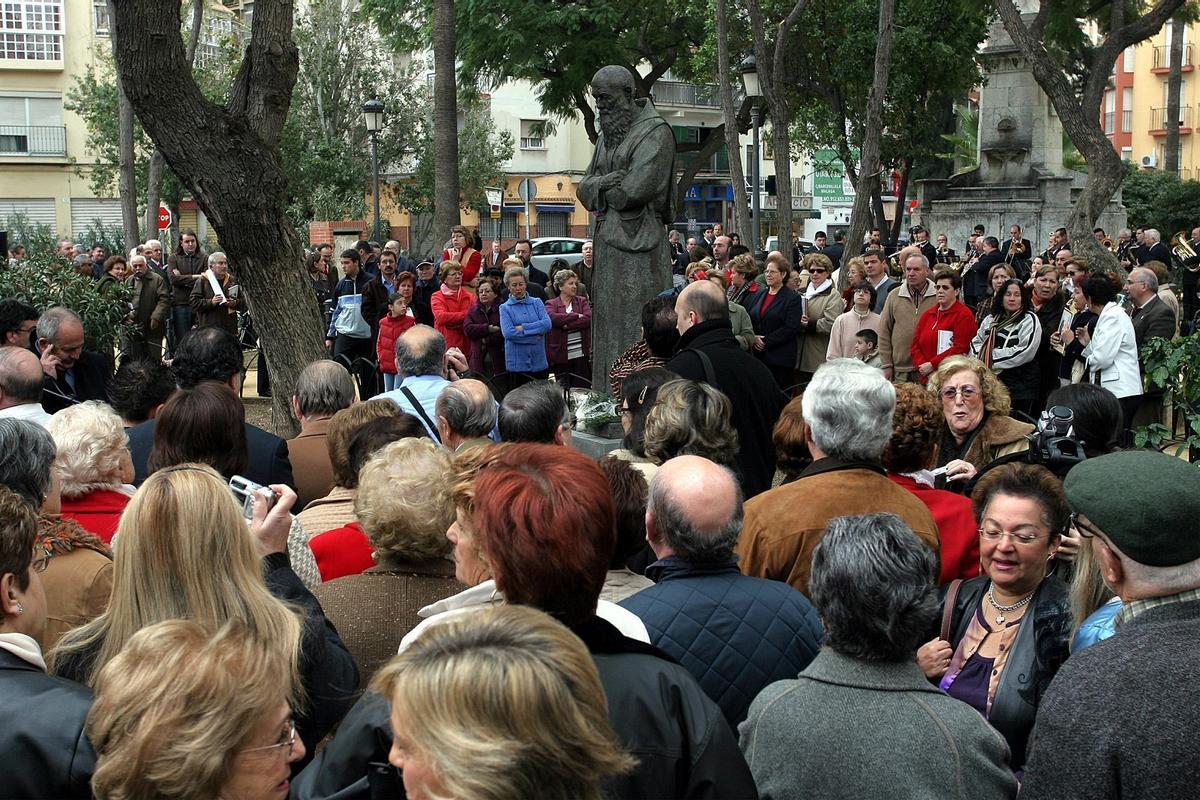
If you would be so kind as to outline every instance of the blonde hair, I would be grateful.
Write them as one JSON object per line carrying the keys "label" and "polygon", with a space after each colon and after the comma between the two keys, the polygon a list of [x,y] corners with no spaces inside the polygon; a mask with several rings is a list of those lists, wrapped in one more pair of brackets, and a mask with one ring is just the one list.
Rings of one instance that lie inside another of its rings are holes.
{"label": "blonde hair", "polygon": [[455,518],[450,498],[451,458],[447,451],[427,439],[408,438],[392,442],[375,453],[361,468],[354,506],[356,518],[377,553],[392,553],[416,562],[449,556],[450,544],[444,533]]}
{"label": "blonde hair", "polygon": [[[53,671],[67,658],[96,654],[92,663],[85,665],[84,683],[92,685],[99,671],[118,654],[138,631],[155,623],[173,619],[192,619],[214,630],[232,619],[246,623],[255,634],[269,641],[298,641],[300,626],[298,614],[268,591],[249,527],[223,478],[207,465],[187,464],[165,468],[151,475],[128,504],[118,526],[119,547],[115,551],[112,591],[107,609],[93,621],[66,633],[50,656]],[[292,671],[296,668],[296,652],[292,650]]]}
{"label": "blonde hair", "polygon": [[727,263],[727,268],[734,272],[751,277],[757,276],[759,272],[757,265],[753,256],[747,252],[730,259]]}
{"label": "blonde hair", "polygon": [[1011,397],[1007,388],[990,368],[978,359],[963,355],[957,355],[944,359],[929,379],[928,386],[931,392],[939,394],[944,382],[957,373],[967,370],[974,372],[979,380],[985,408],[991,415],[1008,415],[1011,410]]}
{"label": "blonde hair", "polygon": [[[846,282],[846,286],[852,286],[856,283],[866,279],[867,273],[864,259],[860,256],[855,256],[850,259],[845,268]],[[860,276],[859,281],[855,281],[850,277],[852,272],[857,270]]]}
{"label": "blonde hair", "polygon": [[1115,595],[1103,581],[1099,567],[1090,544],[1085,540],[1082,545],[1075,554],[1070,583],[1070,600],[1072,615],[1072,640],[1089,616],[1110,600]]}
{"label": "blonde hair", "polygon": [[537,609],[513,605],[486,609],[433,626],[377,674],[370,689],[390,699],[394,717],[406,725],[395,736],[424,755],[449,798],[492,800],[525,797],[598,800],[603,796],[601,779],[630,772],[636,761],[622,750],[608,721],[606,699],[595,663],[582,642],[563,625]]}
{"label": "blonde hair", "polygon": [[63,409],[51,417],[46,427],[57,447],[54,469],[61,483],[62,496],[69,499],[82,496],[96,489],[109,488],[120,484],[122,462],[129,459],[128,440],[121,417],[102,401],[87,401]]}
{"label": "blonde hair", "polygon": [[357,487],[358,473],[351,467],[349,449],[351,438],[361,427],[372,420],[396,416],[402,412],[393,401],[382,398],[375,398],[367,401],[354,404],[335,413],[330,419],[326,437],[326,445],[335,485],[342,488],[353,488]]}
{"label": "blonde hair", "polygon": [[663,384],[658,390],[655,402],[648,413],[645,424],[644,449],[647,456],[656,463],[660,464],[679,455],[700,455],[721,464],[730,465],[738,448],[738,436],[730,422],[732,409],[730,401],[725,394],[707,384],[684,379],[676,379]]}
{"label": "blonde hair", "polygon": [[828,256],[823,253],[809,253],[803,257],[802,263],[804,268],[810,270],[813,265],[819,265],[824,267],[830,275],[834,268],[832,262]]}
{"label": "blonde hair", "polygon": [[213,634],[204,626],[192,620],[171,620],[151,625],[132,635],[126,647],[101,670],[95,683],[95,701],[87,717],[86,733],[98,756],[90,786],[98,800],[132,800],[136,798],[217,798],[232,774],[234,758],[257,726],[290,700],[295,687],[287,666],[298,646],[298,627],[292,639],[264,638],[242,622],[228,622]]}
{"label": "blonde hair", "polygon": [[439,269],[439,278],[444,281],[447,275],[455,271],[462,272],[463,268],[460,262],[451,259],[449,260],[443,261]]}

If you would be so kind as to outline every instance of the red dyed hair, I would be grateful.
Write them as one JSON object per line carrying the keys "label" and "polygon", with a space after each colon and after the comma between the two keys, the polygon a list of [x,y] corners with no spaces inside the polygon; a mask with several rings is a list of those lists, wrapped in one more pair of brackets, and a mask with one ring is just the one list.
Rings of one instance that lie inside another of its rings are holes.
{"label": "red dyed hair", "polygon": [[553,615],[567,624],[577,624],[593,618],[616,540],[614,507],[609,483],[597,463],[568,447],[539,444],[517,444],[507,447],[475,478],[475,534],[495,577],[497,586],[508,602],[536,607]]}

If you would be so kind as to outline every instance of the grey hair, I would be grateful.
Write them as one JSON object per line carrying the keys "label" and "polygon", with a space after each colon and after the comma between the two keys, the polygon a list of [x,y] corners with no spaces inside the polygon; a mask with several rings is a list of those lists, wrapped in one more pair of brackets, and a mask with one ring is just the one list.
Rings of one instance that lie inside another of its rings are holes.
{"label": "grey hair", "polygon": [[922,252],[918,251],[916,252],[911,252],[904,257],[904,264],[906,265],[908,261],[914,258],[920,258],[926,270],[930,268],[930,263],[927,257]]}
{"label": "grey hair", "polygon": [[1108,536],[1099,537],[1102,543],[1120,562],[1126,587],[1137,587],[1140,596],[1165,596],[1200,588],[1200,558],[1191,561],[1176,565],[1160,567],[1149,566],[1136,561],[1119,549]]}
{"label": "grey hair", "polygon": [[317,414],[333,414],[351,405],[355,398],[355,384],[349,372],[341,363],[327,359],[323,359],[308,364],[302,371],[297,380],[295,394],[300,413],[307,417]]}
{"label": "grey hair", "polygon": [[1131,237],[1133,232],[1128,228],[1121,228],[1118,232],[1118,236],[1122,236]]}
{"label": "grey hair", "polygon": [[7,398],[24,403],[39,403],[42,397],[43,377],[41,370],[28,377],[11,362],[30,351],[14,346],[0,347],[0,390]]}
{"label": "grey hair", "polygon": [[490,393],[484,395],[481,402],[477,402],[473,395],[456,384],[452,383],[441,390],[436,400],[436,415],[444,417],[451,431],[463,437],[480,437],[487,436],[495,426],[497,421],[496,403]]}
{"label": "grey hair", "polygon": [[559,425],[570,425],[570,413],[565,398],[557,386],[546,381],[533,381],[508,392],[501,405],[499,415],[499,430],[502,442],[554,443]]}
{"label": "grey hair", "polygon": [[42,426],[26,420],[0,418],[0,483],[18,494],[36,510],[40,508],[52,484],[51,471],[57,452],[53,438]]}
{"label": "grey hair", "polygon": [[154,246],[161,247],[162,245],[161,241],[156,239],[148,239],[143,245],[143,247],[147,247]]}
{"label": "grey hair", "polygon": [[578,279],[578,275],[573,270],[567,269],[560,269],[555,274],[553,281],[553,287],[555,291],[561,291],[562,286],[565,285],[566,281],[573,278]]}
{"label": "grey hair", "polygon": [[719,466],[722,472],[733,487],[735,495],[729,518],[718,529],[699,529],[689,517],[685,509],[676,503],[667,480],[663,479],[661,472],[657,472],[650,482],[647,512],[654,517],[655,526],[669,547],[683,560],[701,563],[719,563],[727,561],[731,558],[742,528],[743,520],[743,499],[740,487],[734,474],[727,467]]}
{"label": "grey hair", "polygon": [[822,540],[813,551],[809,587],[810,597],[825,626],[826,644],[843,655],[865,661],[898,662],[911,661],[918,646],[924,641],[939,609],[935,588],[936,555],[897,515],[885,513],[833,518],[829,523]]}
{"label": "grey hair", "polygon": [[1144,229],[1144,237],[1152,238],[1156,242],[1161,242],[1161,236],[1158,230],[1153,228]]}
{"label": "grey hair", "polygon": [[63,306],[55,306],[45,311],[37,321],[36,332],[38,338],[51,342],[55,341],[62,323],[73,320],[83,327],[82,319],[71,310]]}
{"label": "grey hair", "polygon": [[224,253],[220,251],[216,251],[209,255],[207,261],[208,266],[211,268],[218,258],[224,258],[228,263],[228,257]]}
{"label": "grey hair", "polygon": [[443,335],[429,326],[415,325],[410,331],[421,329],[430,332],[427,346],[419,350],[413,343],[415,337],[400,336],[396,342],[396,362],[398,374],[404,377],[412,377],[428,375],[441,375],[444,365],[447,346]]}
{"label": "grey hair", "polygon": [[509,281],[512,277],[520,276],[528,282],[528,270],[523,267],[510,267],[505,270],[503,280],[504,285],[507,286]]}
{"label": "grey hair", "polygon": [[1136,270],[1139,274],[1138,280],[1144,281],[1148,290],[1152,292],[1157,292],[1159,288],[1159,283],[1157,277],[1153,271],[1145,267],[1141,267]]}
{"label": "grey hair", "polygon": [[855,359],[836,359],[820,366],[803,395],[803,413],[814,443],[827,456],[853,461],[878,461],[890,438],[896,399],[895,389],[880,370]]}
{"label": "grey hair", "polygon": [[698,455],[722,465],[732,464],[738,451],[738,435],[731,422],[732,403],[724,393],[708,384],[684,379],[675,379],[659,387],[654,404],[646,416],[644,431],[644,453],[659,465],[679,455]]}

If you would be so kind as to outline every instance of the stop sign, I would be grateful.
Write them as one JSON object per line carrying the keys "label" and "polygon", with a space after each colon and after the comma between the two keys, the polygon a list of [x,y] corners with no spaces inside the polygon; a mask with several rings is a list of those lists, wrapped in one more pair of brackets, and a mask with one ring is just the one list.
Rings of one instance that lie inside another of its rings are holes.
{"label": "stop sign", "polygon": [[158,230],[164,230],[170,227],[172,223],[172,215],[169,209],[165,206],[160,205],[158,212]]}

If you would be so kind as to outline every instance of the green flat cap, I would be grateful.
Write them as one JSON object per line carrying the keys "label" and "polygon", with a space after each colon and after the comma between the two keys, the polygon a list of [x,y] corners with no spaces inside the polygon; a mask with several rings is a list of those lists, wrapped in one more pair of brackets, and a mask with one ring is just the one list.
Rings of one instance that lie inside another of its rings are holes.
{"label": "green flat cap", "polygon": [[1072,510],[1084,515],[1126,555],[1140,564],[1155,567],[1177,566],[1200,558],[1200,468],[1180,459],[1152,451],[1124,451],[1089,459],[1072,468],[1064,481],[1065,494]]}

